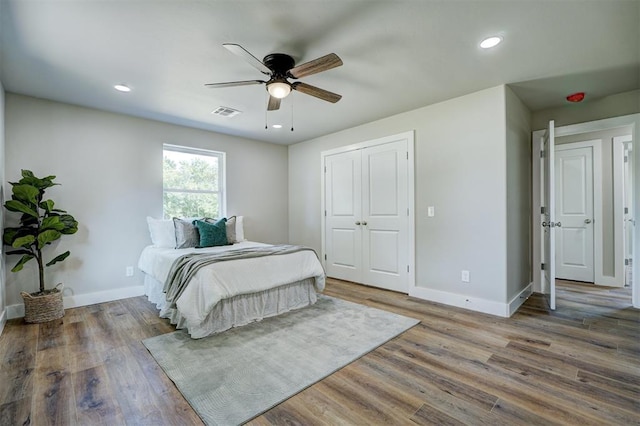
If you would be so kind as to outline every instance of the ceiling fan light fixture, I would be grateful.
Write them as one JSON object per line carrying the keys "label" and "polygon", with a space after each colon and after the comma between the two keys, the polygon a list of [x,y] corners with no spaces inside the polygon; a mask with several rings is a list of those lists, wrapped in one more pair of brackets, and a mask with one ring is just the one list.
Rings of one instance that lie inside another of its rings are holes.
{"label": "ceiling fan light fixture", "polygon": [[282,99],[289,95],[291,91],[291,87],[287,82],[283,81],[275,81],[267,84],[267,90],[271,96],[275,98]]}
{"label": "ceiling fan light fixture", "polygon": [[488,49],[496,46],[502,42],[502,37],[498,36],[491,36],[481,41],[480,46],[480,47],[484,49]]}

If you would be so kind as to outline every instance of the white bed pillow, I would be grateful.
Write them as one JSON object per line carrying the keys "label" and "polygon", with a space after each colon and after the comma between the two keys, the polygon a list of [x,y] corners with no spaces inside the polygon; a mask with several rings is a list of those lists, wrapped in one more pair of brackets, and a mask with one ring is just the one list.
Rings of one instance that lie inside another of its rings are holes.
{"label": "white bed pillow", "polygon": [[235,229],[236,231],[236,240],[237,242],[241,242],[245,241],[244,231],[243,226],[243,216],[235,216],[236,220],[236,225]]}
{"label": "white bed pillow", "polygon": [[165,220],[163,219],[156,219],[149,216],[147,218],[148,225],[152,243],[154,246],[159,247],[175,248],[176,244],[175,227],[172,219]]}

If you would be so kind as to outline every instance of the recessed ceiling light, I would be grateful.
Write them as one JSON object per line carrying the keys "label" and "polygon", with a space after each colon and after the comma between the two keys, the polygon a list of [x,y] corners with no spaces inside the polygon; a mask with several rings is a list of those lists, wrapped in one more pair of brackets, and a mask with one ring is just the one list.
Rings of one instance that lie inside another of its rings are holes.
{"label": "recessed ceiling light", "polygon": [[493,36],[485,39],[480,43],[480,47],[486,49],[488,49],[494,47],[500,43],[502,42],[502,37],[497,36]]}
{"label": "recessed ceiling light", "polygon": [[116,84],[118,85],[114,85],[114,88],[119,91],[122,92],[130,92],[131,90],[132,89],[127,86],[122,84]]}
{"label": "recessed ceiling light", "polygon": [[282,128],[282,125],[280,124],[274,124],[271,126],[275,129],[279,129]]}

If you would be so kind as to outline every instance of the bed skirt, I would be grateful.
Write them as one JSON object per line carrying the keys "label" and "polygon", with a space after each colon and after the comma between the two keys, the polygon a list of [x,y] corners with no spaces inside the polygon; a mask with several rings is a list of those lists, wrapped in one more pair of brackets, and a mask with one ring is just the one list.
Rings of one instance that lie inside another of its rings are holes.
{"label": "bed skirt", "polygon": [[229,299],[225,299],[218,303],[201,324],[187,324],[184,318],[177,309],[168,308],[163,291],[163,284],[145,273],[144,290],[150,302],[154,303],[160,311],[160,317],[169,319],[171,324],[175,324],[177,329],[186,329],[193,339],[204,337],[236,327],[244,325],[293,310],[305,307],[316,303],[317,299],[315,287],[315,278],[311,278],[255,293],[236,296]]}

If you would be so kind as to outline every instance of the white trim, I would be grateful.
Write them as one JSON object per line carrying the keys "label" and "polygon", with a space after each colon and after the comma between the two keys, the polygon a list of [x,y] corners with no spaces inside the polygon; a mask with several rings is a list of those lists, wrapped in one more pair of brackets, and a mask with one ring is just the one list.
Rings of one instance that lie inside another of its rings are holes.
{"label": "white trim", "polygon": [[508,305],[508,316],[511,317],[525,301],[529,298],[532,293],[533,282],[528,284],[528,285],[512,298]]}
{"label": "white trim", "polygon": [[632,141],[631,135],[615,136],[612,141],[613,168],[614,214],[613,212],[614,237],[614,268],[615,286],[622,287],[625,285],[625,269],[624,260],[625,256],[624,235],[624,223],[625,219],[624,208],[625,203],[623,189],[625,184],[624,177],[624,144]]}
{"label": "white trim", "polygon": [[[63,297],[64,308],[66,309],[123,299],[144,295],[144,286],[140,285],[96,292],[76,295],[72,295]],[[11,319],[24,317],[24,304],[16,304],[7,306],[6,310],[8,319]]]}
{"label": "white trim", "polygon": [[509,313],[510,305],[506,303],[502,303],[479,298],[472,297],[467,295],[452,293],[416,286],[409,289],[409,296],[447,305],[452,306],[501,317],[508,317]]}
{"label": "white trim", "polygon": [[1,336],[5,325],[7,321],[7,309],[4,309],[0,315],[0,336]]}
{"label": "white trim", "polygon": [[409,209],[408,224],[408,240],[407,261],[409,264],[409,271],[407,275],[407,286],[409,294],[416,286],[415,263],[415,156],[415,140],[414,131],[411,130],[406,132],[366,141],[321,152],[320,159],[321,163],[320,167],[321,197],[321,261],[326,271],[326,256],[325,223],[326,219],[325,214],[325,173],[326,157],[340,153],[363,149],[369,147],[386,144],[404,139],[407,139],[408,168],[407,175],[408,185],[407,192],[408,196],[407,205]]}

